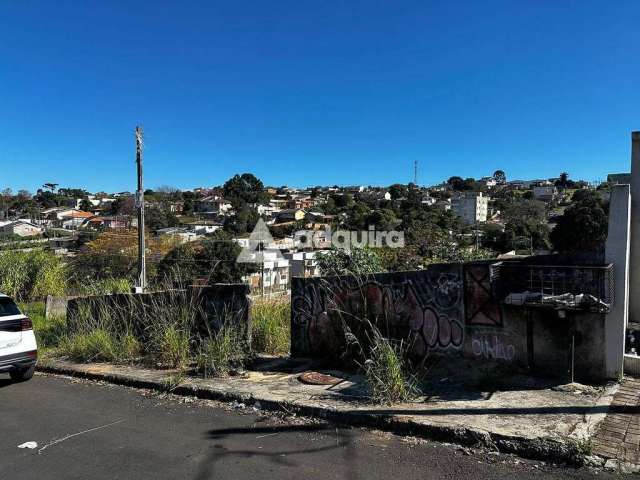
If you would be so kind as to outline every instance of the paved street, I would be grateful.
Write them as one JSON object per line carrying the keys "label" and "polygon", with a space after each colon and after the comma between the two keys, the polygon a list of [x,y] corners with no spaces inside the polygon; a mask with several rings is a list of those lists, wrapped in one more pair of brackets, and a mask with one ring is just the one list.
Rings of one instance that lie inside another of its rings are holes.
{"label": "paved street", "polygon": [[[503,455],[464,452],[458,447],[404,439],[383,433],[335,428],[327,425],[284,420],[254,412],[235,412],[211,402],[193,401],[123,387],[38,375],[32,381],[15,385],[0,376],[0,478],[23,479],[114,479],[118,478],[189,479],[302,479],[361,479],[505,478],[614,478],[604,472],[595,475],[584,469],[558,468]],[[29,441],[38,442],[35,449],[19,449],[18,445]]]}

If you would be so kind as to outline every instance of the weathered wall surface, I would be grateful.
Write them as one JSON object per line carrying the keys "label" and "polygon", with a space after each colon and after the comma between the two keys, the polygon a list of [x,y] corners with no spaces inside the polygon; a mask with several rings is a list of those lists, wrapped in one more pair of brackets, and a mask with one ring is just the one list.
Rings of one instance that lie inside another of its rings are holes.
{"label": "weathered wall surface", "polygon": [[414,352],[424,355],[431,350],[461,350],[464,339],[464,318],[462,269],[460,265],[434,265],[424,271],[376,274],[364,279],[349,277],[311,278],[292,278],[292,356],[329,356],[338,354],[342,351],[340,322],[367,318],[395,338],[408,338],[412,332],[415,336]]}
{"label": "weathered wall surface", "polygon": [[497,360],[550,375],[568,378],[571,361],[571,338],[575,339],[575,368],[576,380],[600,381],[604,374],[604,315],[578,312],[569,313],[566,318],[560,318],[555,310],[502,305],[491,286],[490,263],[433,265],[422,271],[377,274],[364,279],[346,277],[292,278],[292,355],[333,358],[337,359],[345,350],[345,341],[341,322],[347,322],[351,329],[358,319],[367,318],[391,338],[413,338],[413,352],[417,357],[437,352],[474,358],[480,362]]}

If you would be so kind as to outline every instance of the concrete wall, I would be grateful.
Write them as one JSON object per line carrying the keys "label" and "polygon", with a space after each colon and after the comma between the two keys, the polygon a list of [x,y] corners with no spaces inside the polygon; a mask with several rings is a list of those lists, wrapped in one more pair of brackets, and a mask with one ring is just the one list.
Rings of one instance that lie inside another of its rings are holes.
{"label": "concrete wall", "polygon": [[630,278],[629,319],[633,322],[640,322],[640,132],[632,132],[631,184],[631,240],[630,263]]}
{"label": "concrete wall", "polygon": [[340,361],[342,355],[350,349],[349,340],[343,333],[343,325],[347,325],[358,338],[361,319],[367,318],[391,338],[413,338],[413,356],[422,357],[434,353],[462,356],[477,359],[479,363],[496,360],[568,381],[571,364],[573,338],[576,380],[600,382],[605,377],[604,315],[571,311],[562,319],[554,309],[503,305],[495,292],[489,263],[433,265],[423,271],[375,274],[363,280],[350,277],[294,278],[292,282],[292,356],[322,357]]}
{"label": "concrete wall", "polygon": [[614,264],[614,299],[611,310],[607,316],[605,332],[606,350],[606,374],[608,378],[615,379],[620,378],[623,372],[625,334],[629,313],[629,279],[630,241],[631,204],[630,185],[615,185],[611,190],[608,234],[605,252],[605,262]]}
{"label": "concrete wall", "polygon": [[[108,328],[117,331],[130,330],[135,336],[143,341],[148,339],[148,315],[157,315],[158,305],[168,305],[169,314],[171,306],[183,305],[194,313],[195,323],[194,328],[197,333],[207,335],[209,331],[216,332],[224,325],[231,322],[238,326],[248,338],[250,334],[250,309],[249,288],[246,284],[219,284],[205,287],[192,287],[187,290],[177,290],[138,294],[117,294],[71,298],[67,303],[67,325],[70,333],[81,332],[85,326],[80,317],[87,311],[92,319],[108,323]],[[105,305],[111,315],[104,315]]]}
{"label": "concrete wall", "polygon": [[352,277],[292,278],[292,356],[337,357],[345,351],[345,343],[342,322],[347,323],[351,329],[360,329],[361,319],[368,319],[386,333],[395,338],[408,338],[411,333],[415,334],[414,348],[416,355],[424,355],[431,350],[447,350],[460,351],[463,343],[463,292],[462,269],[459,264],[435,265],[424,271],[376,274],[364,279]]}
{"label": "concrete wall", "polygon": [[57,297],[49,295],[46,297],[45,310],[45,318],[48,319],[55,317],[60,317],[65,318],[67,314],[67,304],[70,297]]}

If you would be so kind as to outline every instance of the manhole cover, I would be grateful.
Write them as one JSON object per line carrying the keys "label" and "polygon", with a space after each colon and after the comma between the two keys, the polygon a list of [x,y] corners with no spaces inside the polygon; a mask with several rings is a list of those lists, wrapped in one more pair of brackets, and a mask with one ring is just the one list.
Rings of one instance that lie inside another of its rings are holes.
{"label": "manhole cover", "polygon": [[302,383],[313,385],[336,385],[344,380],[330,375],[322,374],[318,372],[310,371],[312,372],[306,372],[300,375],[298,378]]}

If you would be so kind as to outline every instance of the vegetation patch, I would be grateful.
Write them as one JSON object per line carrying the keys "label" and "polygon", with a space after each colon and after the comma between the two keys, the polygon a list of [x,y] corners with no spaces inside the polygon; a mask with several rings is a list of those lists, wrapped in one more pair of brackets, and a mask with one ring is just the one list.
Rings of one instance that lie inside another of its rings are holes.
{"label": "vegetation patch", "polygon": [[197,363],[198,371],[202,373],[205,378],[210,377],[221,377],[229,375],[232,371],[242,369],[246,364],[249,357],[248,348],[241,332],[235,326],[225,326],[218,332],[202,342],[197,358]]}
{"label": "vegetation patch", "polygon": [[271,354],[287,354],[290,349],[290,319],[291,305],[288,299],[258,299],[253,302],[251,308],[251,344],[253,352]]}

